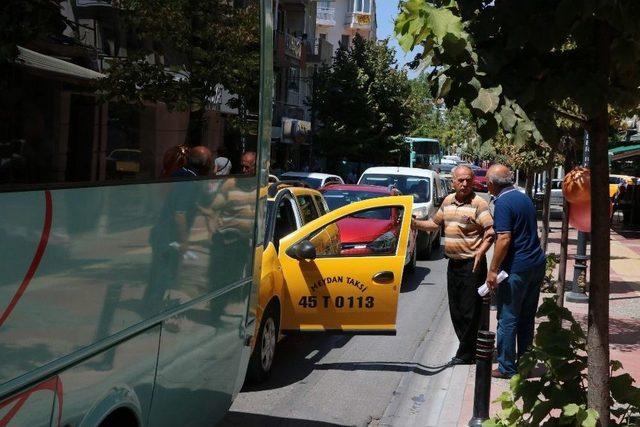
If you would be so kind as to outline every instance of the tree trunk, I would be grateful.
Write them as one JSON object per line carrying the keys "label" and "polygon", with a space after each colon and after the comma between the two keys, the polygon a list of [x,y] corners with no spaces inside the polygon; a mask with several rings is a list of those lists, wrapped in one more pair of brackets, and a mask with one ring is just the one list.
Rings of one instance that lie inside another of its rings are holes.
{"label": "tree trunk", "polygon": [[525,191],[526,195],[532,199],[533,199],[533,189],[535,174],[533,171],[526,171],[526,182]]}
{"label": "tree trunk", "polygon": [[547,253],[548,241],[549,230],[550,214],[550,204],[551,192],[553,169],[553,164],[547,168],[546,172],[545,185],[545,190],[543,202],[542,221],[541,246],[544,252]]}
{"label": "tree trunk", "polygon": [[[564,298],[566,278],[568,247],[568,242],[569,226],[568,222],[569,218],[569,205],[566,199],[563,196],[563,213],[561,230],[560,249],[560,256],[558,269],[557,294],[558,297],[557,302],[560,307],[564,307]],[[565,154],[566,158],[564,165],[565,174],[569,171],[571,165],[568,159],[568,154]]]}
{"label": "tree trunk", "polygon": [[[600,425],[605,427],[609,426],[609,401],[610,397],[609,370],[609,335],[610,237],[608,178],[609,173],[608,158],[608,132],[609,120],[606,100],[599,106],[597,115],[590,122],[592,137],[590,158],[591,174],[591,261],[587,344],[588,362],[588,406],[598,412]],[[599,71],[597,84],[607,88],[610,63],[610,30],[606,22],[600,21],[596,37]]]}
{"label": "tree trunk", "polygon": [[188,126],[187,137],[186,141],[188,146],[192,147],[196,146],[201,145],[203,135],[204,131],[204,124],[205,120],[204,115],[205,109],[203,107],[196,110],[191,110],[189,116],[189,121]]}

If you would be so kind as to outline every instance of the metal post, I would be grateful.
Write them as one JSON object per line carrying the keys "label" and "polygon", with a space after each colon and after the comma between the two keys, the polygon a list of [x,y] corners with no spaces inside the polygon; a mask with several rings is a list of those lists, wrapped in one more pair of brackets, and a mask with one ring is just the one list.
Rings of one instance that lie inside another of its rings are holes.
{"label": "metal post", "polygon": [[590,257],[586,253],[588,233],[578,232],[577,252],[574,258],[575,258],[573,281],[571,291],[566,293],[566,301],[573,302],[587,303],[589,299],[579,284],[584,284],[586,287],[586,278],[587,262]]}
{"label": "metal post", "polygon": [[[573,282],[571,291],[566,293],[566,301],[573,302],[587,303],[589,298],[580,287],[580,283],[584,284],[586,289],[586,279],[587,261],[590,259],[586,252],[588,233],[578,231],[578,240],[575,257]],[[583,164],[585,167],[589,167],[590,161],[590,140],[588,132],[585,130],[584,135],[583,158]]]}
{"label": "metal post", "polygon": [[490,301],[489,295],[483,298],[480,325],[480,329],[477,336],[476,359],[476,372],[474,392],[474,398],[473,415],[468,424],[471,427],[480,427],[484,421],[488,419],[489,415],[491,384],[491,374],[495,340],[495,333],[489,331]]}

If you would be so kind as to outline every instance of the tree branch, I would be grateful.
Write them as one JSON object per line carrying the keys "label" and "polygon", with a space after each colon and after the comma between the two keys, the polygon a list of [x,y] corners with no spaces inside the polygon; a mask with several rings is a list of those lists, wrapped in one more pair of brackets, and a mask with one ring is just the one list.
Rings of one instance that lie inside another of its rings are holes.
{"label": "tree branch", "polygon": [[549,108],[555,113],[567,119],[577,123],[578,124],[583,125],[587,124],[587,122],[586,118],[580,115],[567,111],[555,106]]}

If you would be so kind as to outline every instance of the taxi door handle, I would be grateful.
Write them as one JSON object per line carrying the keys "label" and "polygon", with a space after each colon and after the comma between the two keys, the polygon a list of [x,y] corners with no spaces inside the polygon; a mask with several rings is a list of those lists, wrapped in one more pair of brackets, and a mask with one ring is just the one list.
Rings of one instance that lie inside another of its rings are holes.
{"label": "taxi door handle", "polygon": [[394,278],[394,273],[391,271],[382,271],[373,275],[373,281],[381,283],[389,283],[393,282]]}

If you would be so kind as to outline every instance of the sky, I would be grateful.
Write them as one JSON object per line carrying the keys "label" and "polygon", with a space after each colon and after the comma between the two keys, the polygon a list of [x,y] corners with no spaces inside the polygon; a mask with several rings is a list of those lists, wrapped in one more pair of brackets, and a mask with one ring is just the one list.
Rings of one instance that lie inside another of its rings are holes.
{"label": "sky", "polygon": [[[376,0],[376,6],[377,22],[378,26],[377,31],[377,37],[379,40],[389,38],[389,45],[396,50],[396,57],[399,66],[402,66],[413,59],[414,54],[405,54],[404,52],[399,46],[393,34],[393,23],[398,12],[397,10],[398,0]],[[410,77],[412,77],[414,73],[410,73]]]}

